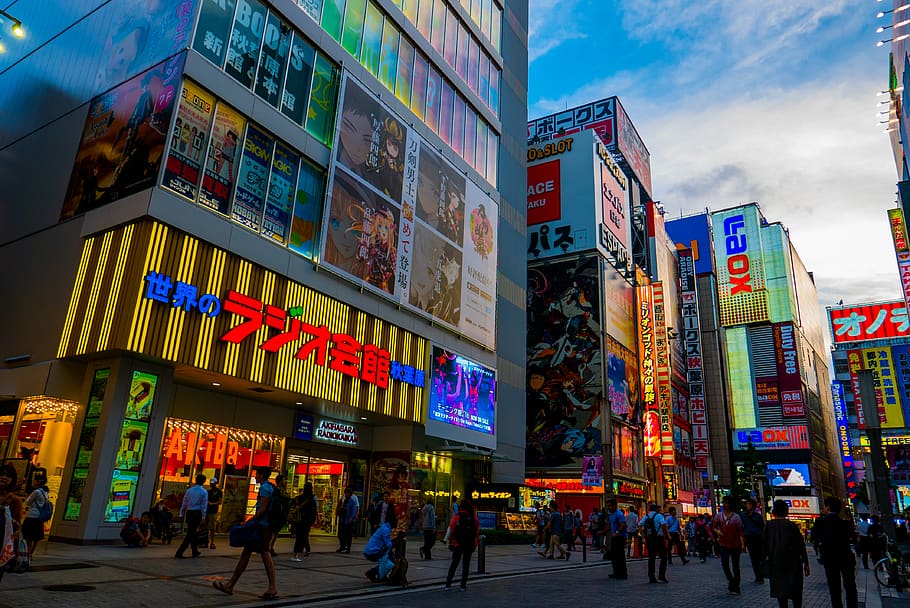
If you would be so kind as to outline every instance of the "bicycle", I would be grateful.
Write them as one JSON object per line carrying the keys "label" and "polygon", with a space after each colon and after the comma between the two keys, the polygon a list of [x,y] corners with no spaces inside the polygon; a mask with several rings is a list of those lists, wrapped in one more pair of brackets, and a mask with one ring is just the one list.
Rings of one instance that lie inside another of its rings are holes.
{"label": "bicycle", "polygon": [[910,586],[910,564],[904,559],[903,554],[898,547],[896,543],[885,535],[881,535],[880,540],[886,545],[885,556],[874,564],[874,570],[875,578],[882,587],[901,589]]}

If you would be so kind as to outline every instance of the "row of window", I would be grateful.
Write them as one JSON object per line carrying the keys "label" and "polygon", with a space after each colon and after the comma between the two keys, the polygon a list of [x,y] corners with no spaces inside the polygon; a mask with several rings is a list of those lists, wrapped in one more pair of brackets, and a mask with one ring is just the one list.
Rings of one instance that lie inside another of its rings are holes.
{"label": "row of window", "polygon": [[482,34],[493,44],[497,51],[501,53],[501,29],[502,9],[493,0],[460,0],[460,3],[464,9],[470,16],[472,20],[481,30]]}
{"label": "row of window", "polygon": [[[399,3],[405,15],[417,28],[446,61],[493,112],[498,115],[501,72],[478,41],[470,34],[470,30],[457,16],[455,11],[446,4],[445,0],[401,0]],[[485,20],[484,24],[489,31],[489,25]]]}
{"label": "row of window", "polygon": [[315,258],[318,227],[321,223],[326,179],[324,171],[311,164],[289,145],[273,136],[193,82],[185,80],[174,126],[169,142],[161,186],[191,201],[230,217],[233,221],[310,259]]}
{"label": "row of window", "polygon": [[[340,0],[323,4],[309,0],[298,0],[298,4],[314,19],[319,18],[323,29],[342,44],[343,48],[353,56],[448,145],[491,183],[497,184],[499,137],[448,80],[444,78],[428,59],[382,10],[375,2],[366,0]],[[460,22],[456,31],[453,11],[453,44],[442,48],[450,48],[453,67],[493,110],[498,112],[500,88],[500,72]],[[408,8],[410,0],[402,0],[404,8]],[[443,16],[447,15],[445,4],[442,3]],[[442,23],[449,23],[446,16]]]}
{"label": "row of window", "polygon": [[235,3],[221,0],[204,0],[201,8],[193,46],[195,50],[304,129],[318,140],[330,146],[332,142],[339,75],[338,67],[274,12],[257,0],[239,0]]}

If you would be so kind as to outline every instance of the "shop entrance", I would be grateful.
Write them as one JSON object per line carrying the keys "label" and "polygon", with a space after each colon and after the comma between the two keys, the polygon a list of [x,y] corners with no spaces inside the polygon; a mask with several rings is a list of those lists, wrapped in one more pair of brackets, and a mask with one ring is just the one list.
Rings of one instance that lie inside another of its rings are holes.
{"label": "shop entrance", "polygon": [[296,497],[303,489],[307,481],[312,483],[315,496],[317,500],[319,516],[318,526],[313,528],[314,533],[332,535],[337,535],[337,519],[334,515],[337,506],[343,498],[343,493],[346,463],[340,461],[318,458],[297,454],[288,454],[287,465],[289,473],[288,484],[290,495]]}

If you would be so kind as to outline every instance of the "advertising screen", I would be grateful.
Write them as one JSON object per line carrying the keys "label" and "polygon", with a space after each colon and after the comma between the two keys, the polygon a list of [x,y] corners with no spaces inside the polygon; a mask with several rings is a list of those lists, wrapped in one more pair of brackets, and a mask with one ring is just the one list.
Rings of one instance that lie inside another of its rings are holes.
{"label": "advertising screen", "polygon": [[473,432],[468,437],[474,437],[469,442],[476,445],[479,441],[495,446],[496,402],[496,375],[495,371],[463,356],[433,345],[430,373],[432,383],[427,418],[427,434],[458,440],[464,436],[460,433],[448,433],[435,422]]}
{"label": "advertising screen", "polygon": [[714,247],[717,264],[718,294],[722,325],[728,326],[765,321],[769,318],[765,279],[762,256],[759,213],[757,207],[750,205],[712,214],[714,237]]}
{"label": "advertising screen", "polygon": [[878,303],[849,305],[848,306],[828,309],[832,340],[836,345],[873,340],[910,337],[910,320],[907,313],[907,305],[903,300]]}
{"label": "advertising screen", "polygon": [[769,464],[766,471],[766,475],[771,485],[776,487],[781,486],[795,486],[802,487],[811,485],[809,469],[808,464],[787,464],[783,465],[773,464]]}
{"label": "advertising screen", "polygon": [[110,203],[153,186],[156,180],[180,85],[185,54],[180,54],[147,70],[92,100],[89,106],[89,110],[60,217],[63,220]]}
{"label": "advertising screen", "polygon": [[495,313],[498,205],[484,191],[429,146],[422,138],[350,76],[345,77],[328,206],[322,242],[322,260],[358,283],[427,316],[490,348],[495,347]]}
{"label": "advertising screen", "polygon": [[804,425],[769,427],[745,428],[733,431],[733,446],[735,450],[746,450],[750,443],[756,450],[809,449],[809,438],[808,427]]}
{"label": "advertising screen", "polygon": [[746,327],[740,326],[728,329],[724,332],[726,345],[728,378],[731,393],[735,428],[748,428],[758,425],[756,410],[755,395],[753,391],[752,372]]}
{"label": "advertising screen", "polygon": [[[528,270],[527,407],[526,463],[528,467],[580,466],[582,456],[601,452],[600,410],[603,397],[602,360],[598,298],[599,287],[598,260],[597,255],[586,258],[535,265]],[[586,354],[572,357],[570,353]]]}

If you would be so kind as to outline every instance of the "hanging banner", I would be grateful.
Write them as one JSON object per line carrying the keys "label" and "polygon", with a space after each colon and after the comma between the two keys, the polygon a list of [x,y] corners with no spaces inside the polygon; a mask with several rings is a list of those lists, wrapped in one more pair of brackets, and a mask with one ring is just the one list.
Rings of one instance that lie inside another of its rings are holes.
{"label": "hanging banner", "polygon": [[199,203],[227,216],[229,209],[229,202],[237,174],[238,143],[246,123],[244,116],[226,105],[218,102],[199,196]]}
{"label": "hanging banner", "polygon": [[681,313],[683,324],[683,337],[685,344],[686,363],[689,394],[689,411],[696,468],[706,475],[709,451],[709,443],[705,402],[702,351],[698,311],[697,282],[693,252],[689,249],[679,251],[679,271],[681,291]]}
{"label": "hanging banner", "polygon": [[589,487],[599,487],[603,485],[603,456],[585,456],[583,459],[582,485]]}
{"label": "hanging banner", "polygon": [[672,396],[670,374],[670,366],[669,349],[665,313],[663,284],[659,282],[652,285],[655,346],[655,354],[657,378],[657,400],[660,424],[661,450],[661,464],[665,467],[675,467],[675,459],[673,429]]}
{"label": "hanging banner", "polygon": [[888,209],[889,222],[891,230],[893,243],[896,255],[899,273],[905,302],[910,310],[910,245],[908,242],[905,217],[901,208]]}

